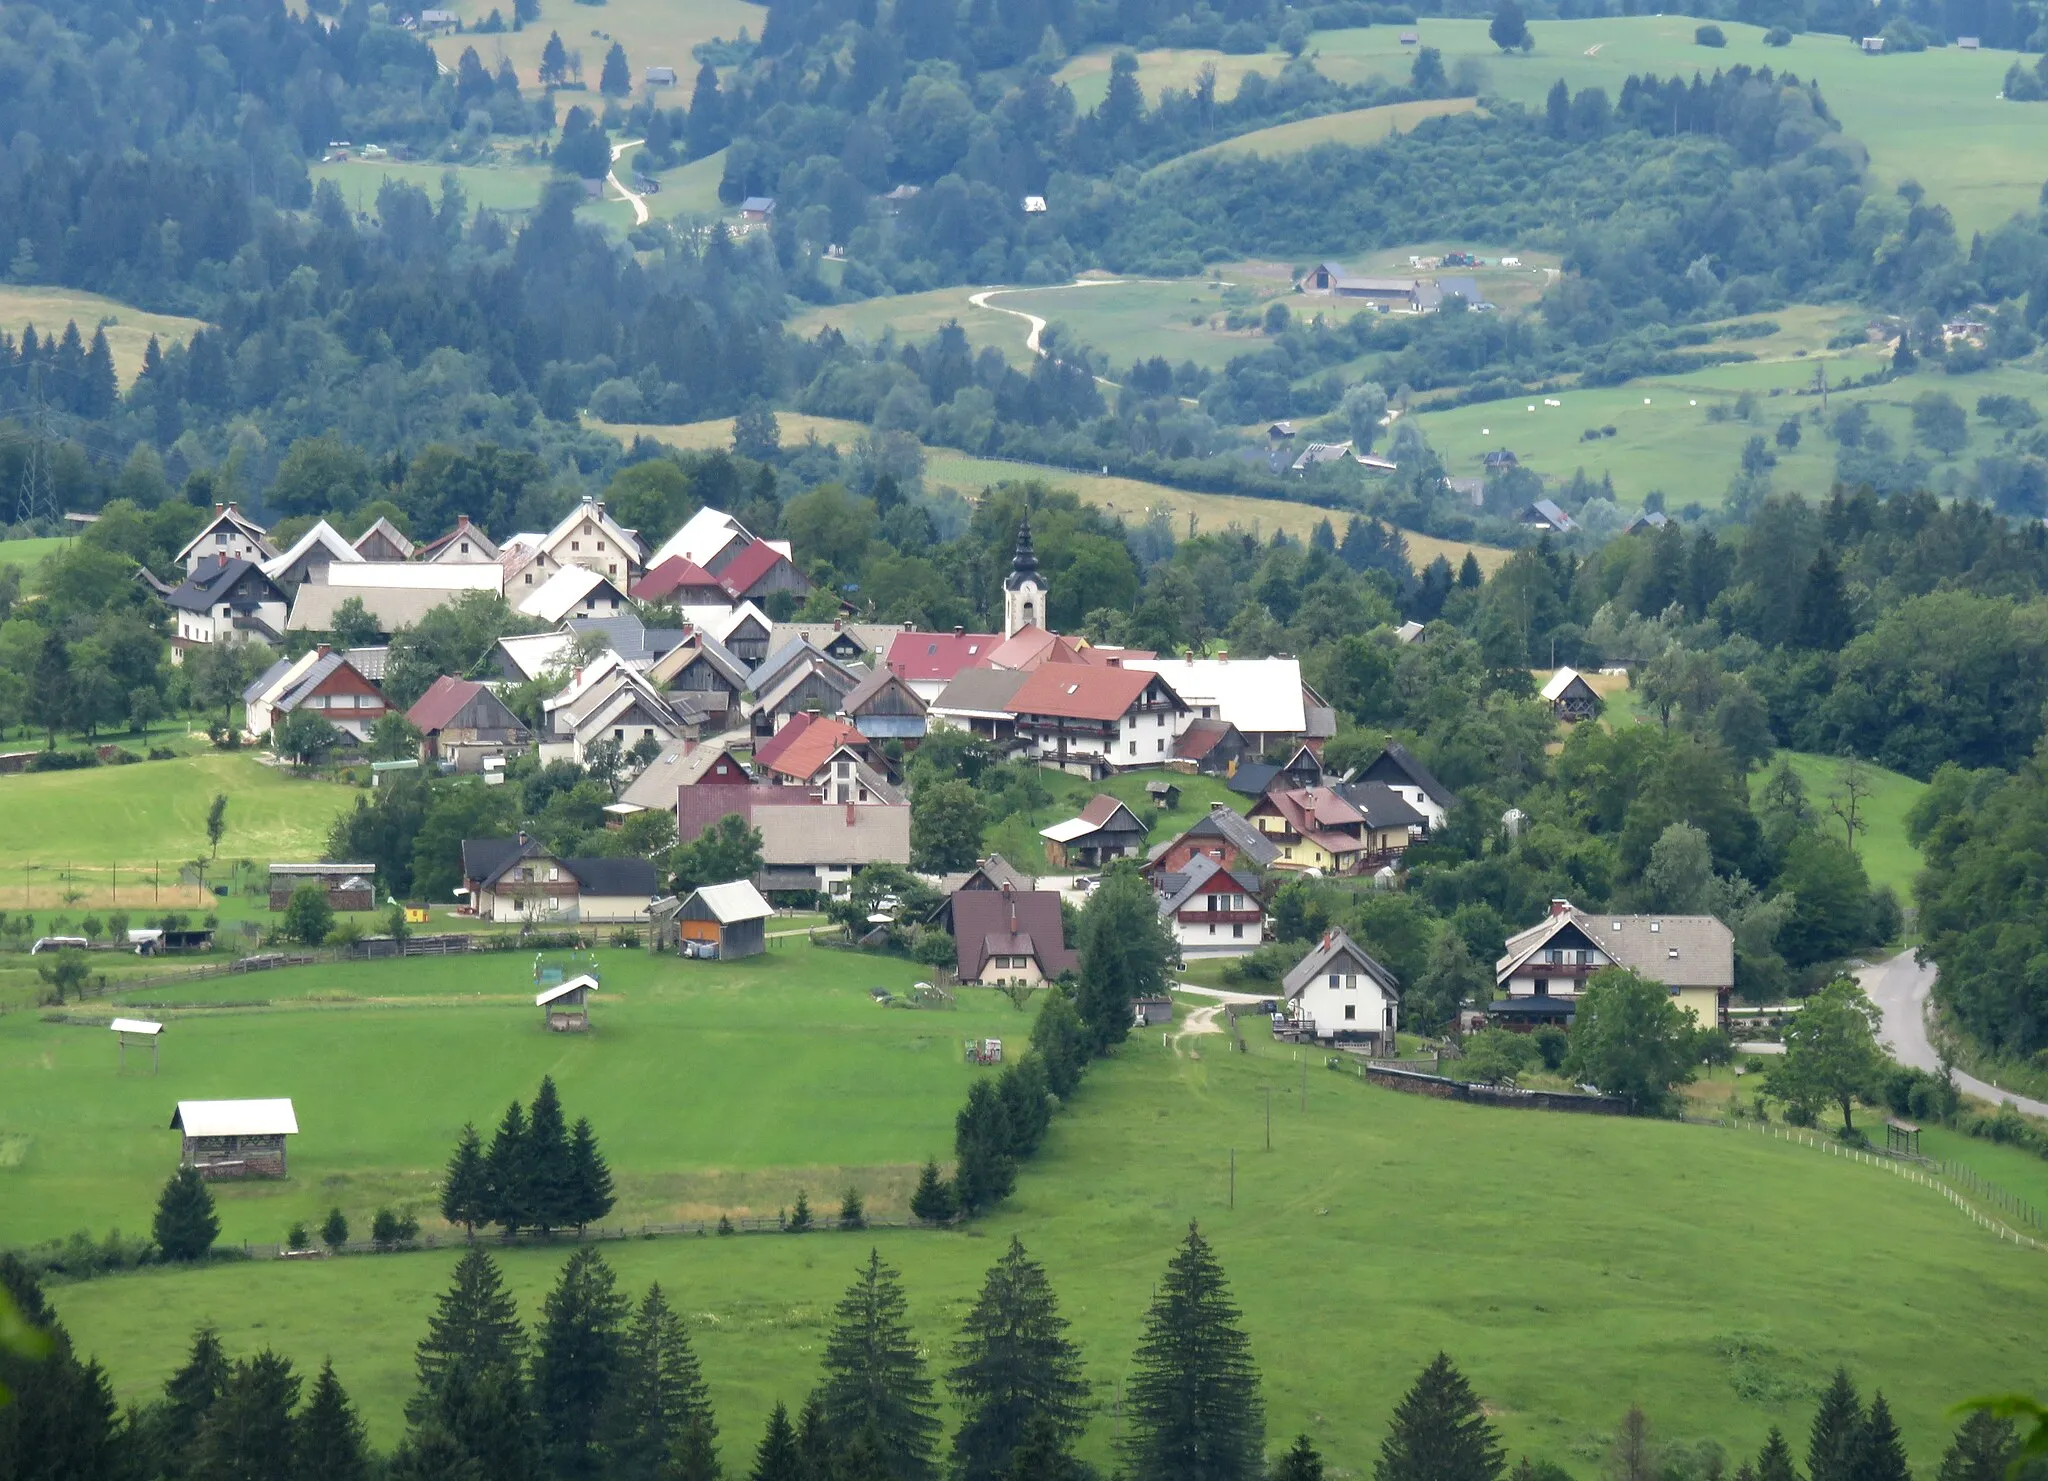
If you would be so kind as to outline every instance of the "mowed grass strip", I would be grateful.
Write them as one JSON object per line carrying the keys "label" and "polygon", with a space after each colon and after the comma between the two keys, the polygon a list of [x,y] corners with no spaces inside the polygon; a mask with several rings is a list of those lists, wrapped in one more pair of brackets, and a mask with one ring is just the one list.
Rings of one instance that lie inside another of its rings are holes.
{"label": "mowed grass strip", "polygon": [[95,331],[104,321],[119,380],[125,387],[140,374],[149,337],[156,336],[162,349],[185,343],[206,324],[194,318],[150,312],[102,295],[56,287],[0,284],[0,328],[18,340],[24,329],[33,326],[41,340],[60,339],[66,324],[75,321],[83,341],[89,345]]}
{"label": "mowed grass strip", "polygon": [[1472,97],[1418,100],[1330,114],[1279,125],[1235,137],[1190,153],[1183,160],[1222,155],[1253,155],[1274,159],[1327,144],[1360,147],[1380,142],[1394,134],[1407,132],[1426,119],[1475,111],[1478,103]]}
{"label": "mowed grass strip", "polygon": [[[1400,1391],[1440,1348],[1470,1373],[1511,1448],[1588,1474],[1626,1405],[1641,1401],[1668,1442],[1712,1437],[1737,1453],[1755,1450],[1771,1423],[1803,1434],[1817,1389],[1838,1362],[1889,1397],[1917,1469],[1935,1465],[1957,1395],[2047,1385],[2048,1258],[1986,1236],[1940,1196],[1878,1169],[1749,1133],[1694,1126],[1465,1107],[1375,1089],[1254,1037],[1249,1055],[1224,1053],[1220,1035],[1167,1051],[1154,1031],[1091,1073],[1003,1212],[966,1230],[679,1238],[605,1246],[626,1287],[659,1280],[686,1314],[718,1407],[727,1464],[743,1465],[775,1400],[798,1403],[816,1378],[831,1307],[872,1245],[905,1273],[913,1323],[938,1368],[983,1274],[1014,1232],[1047,1267],[1090,1366],[1098,1407],[1083,1453],[1105,1465],[1145,1306],[1173,1245],[1195,1218],[1218,1248],[1263,1370],[1272,1444],[1307,1431],[1341,1474],[1363,1474]],[[54,1289],[53,1299],[81,1348],[105,1359],[124,1400],[151,1393],[179,1361],[199,1320],[213,1320],[236,1354],[271,1345],[307,1368],[331,1355],[382,1445],[397,1438],[416,1344],[454,1257],[446,1252],[137,1274]],[[804,1117],[805,1148],[846,1150],[844,1122],[876,1116],[869,1103],[908,1054],[846,1035],[836,1107]],[[716,1127],[699,1128],[662,1105],[642,1114],[680,1138],[666,1160],[685,1168],[700,1138],[748,1134],[748,1123],[794,1124],[780,1077],[709,1103]],[[501,1257],[530,1321],[564,1254],[528,1248]],[[471,1052],[441,1065],[436,1075],[504,1092],[521,1077]],[[768,1035],[810,1000],[801,984],[779,999],[739,992]],[[570,1112],[591,1111],[600,1089],[563,1066]],[[397,1104],[357,1108],[358,1121],[418,1118]],[[610,1049],[602,1029],[589,1043],[555,1045],[566,1060]],[[599,1119],[616,1161],[629,1131]],[[673,1045],[648,1041],[630,1052],[653,1061]],[[1273,1151],[1263,1150],[1266,1094],[1271,1093]],[[676,1080],[694,1076],[695,1058],[667,1065]]]}
{"label": "mowed grass strip", "polygon": [[1073,816],[1097,794],[1114,795],[1149,825],[1148,842],[1162,843],[1176,837],[1207,814],[1214,804],[1223,804],[1242,814],[1253,800],[1231,792],[1223,779],[1201,775],[1169,775],[1167,779],[1181,789],[1177,806],[1162,810],[1146,792],[1147,783],[1161,779],[1157,772],[1112,776],[1098,783],[1046,770],[1038,774],[1053,800],[1028,816],[1013,816],[991,824],[983,835],[984,852],[997,852],[1015,866],[1040,875],[1055,872],[1045,853],[1038,829]]}

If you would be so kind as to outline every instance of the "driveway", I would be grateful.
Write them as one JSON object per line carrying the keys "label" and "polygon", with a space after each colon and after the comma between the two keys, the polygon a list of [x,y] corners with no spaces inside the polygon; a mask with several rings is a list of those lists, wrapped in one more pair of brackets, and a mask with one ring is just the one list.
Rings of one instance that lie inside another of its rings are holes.
{"label": "driveway", "polygon": [[[1864,989],[1883,1014],[1883,1036],[1899,1063],[1935,1073],[1940,1062],[1927,1034],[1926,1017],[1930,994],[1937,974],[1935,967],[1918,963],[1910,950],[1883,962],[1860,969],[1857,975]],[[2009,1101],[2026,1114],[2048,1118],[2048,1103],[2006,1091],[1957,1070],[1954,1079],[1964,1092],[1993,1104]]]}

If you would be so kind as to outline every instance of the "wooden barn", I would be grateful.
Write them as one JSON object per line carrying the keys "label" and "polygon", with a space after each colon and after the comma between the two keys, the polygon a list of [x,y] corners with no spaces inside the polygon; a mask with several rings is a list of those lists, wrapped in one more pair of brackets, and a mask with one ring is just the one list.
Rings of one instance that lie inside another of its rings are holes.
{"label": "wooden barn", "polygon": [[557,1032],[584,1032],[589,1028],[587,997],[600,986],[597,977],[584,974],[546,988],[536,995],[536,1006],[543,1007],[547,1029]]}
{"label": "wooden barn", "polygon": [[181,1166],[194,1168],[207,1180],[253,1177],[287,1177],[286,1137],[299,1131],[291,1099],[248,1100],[179,1101],[169,1128],[183,1132]]}
{"label": "wooden barn", "polygon": [[766,923],[773,909],[751,881],[740,880],[697,888],[678,902],[675,914],[677,949],[684,953],[728,960],[759,954],[766,950]]}

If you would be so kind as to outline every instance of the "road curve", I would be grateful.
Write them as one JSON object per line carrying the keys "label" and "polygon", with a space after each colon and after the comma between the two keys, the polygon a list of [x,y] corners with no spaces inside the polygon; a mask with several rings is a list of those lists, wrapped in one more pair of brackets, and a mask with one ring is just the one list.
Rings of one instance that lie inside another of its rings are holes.
{"label": "road curve", "polygon": [[[1895,1058],[1903,1065],[1928,1071],[1939,1071],[1939,1058],[1927,1033],[1926,1016],[1930,995],[1937,973],[1933,964],[1920,964],[1910,950],[1887,960],[1860,969],[1857,975],[1864,989],[1883,1014],[1883,1035]],[[2001,1089],[1957,1070],[1954,1078],[1963,1091],[1994,1105],[2009,1100],[2023,1113],[2048,1119],[2048,1103]]]}
{"label": "road curve", "polygon": [[[643,196],[628,189],[619,178],[614,168],[607,176],[608,182],[633,208],[636,226],[646,224],[651,217]],[[615,165],[628,150],[638,147],[646,141],[635,139],[611,145],[611,161]]]}

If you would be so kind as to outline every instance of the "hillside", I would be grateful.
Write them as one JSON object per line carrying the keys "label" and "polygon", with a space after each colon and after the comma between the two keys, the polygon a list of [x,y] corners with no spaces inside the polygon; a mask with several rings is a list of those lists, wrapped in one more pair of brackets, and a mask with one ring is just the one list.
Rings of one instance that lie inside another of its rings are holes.
{"label": "hillside", "polygon": [[17,340],[24,329],[33,326],[41,337],[53,339],[60,336],[67,322],[75,322],[83,339],[89,343],[96,327],[104,326],[119,379],[124,386],[132,383],[141,370],[148,340],[155,335],[162,350],[184,343],[204,325],[200,320],[145,311],[102,295],[54,287],[0,284],[0,331]]}

